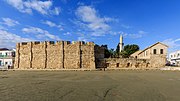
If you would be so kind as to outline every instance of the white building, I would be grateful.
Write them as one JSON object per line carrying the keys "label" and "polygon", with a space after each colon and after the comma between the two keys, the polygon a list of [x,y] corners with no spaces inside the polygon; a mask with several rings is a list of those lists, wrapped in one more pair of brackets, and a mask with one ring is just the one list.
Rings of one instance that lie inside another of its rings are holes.
{"label": "white building", "polygon": [[1,48],[0,51],[0,68],[8,67],[10,67],[8,68],[13,67],[13,65],[15,58],[15,50],[10,50],[5,48]]}
{"label": "white building", "polygon": [[171,64],[178,65],[180,66],[180,49],[179,51],[173,52],[169,54],[169,60]]}

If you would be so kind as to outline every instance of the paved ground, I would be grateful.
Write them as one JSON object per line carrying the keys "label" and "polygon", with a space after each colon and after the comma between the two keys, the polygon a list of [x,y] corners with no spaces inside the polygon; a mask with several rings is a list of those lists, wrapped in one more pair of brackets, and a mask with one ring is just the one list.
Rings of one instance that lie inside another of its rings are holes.
{"label": "paved ground", "polygon": [[107,72],[99,71],[3,71],[5,72],[0,71],[0,101],[180,101],[180,72],[174,71],[116,71],[105,71]]}

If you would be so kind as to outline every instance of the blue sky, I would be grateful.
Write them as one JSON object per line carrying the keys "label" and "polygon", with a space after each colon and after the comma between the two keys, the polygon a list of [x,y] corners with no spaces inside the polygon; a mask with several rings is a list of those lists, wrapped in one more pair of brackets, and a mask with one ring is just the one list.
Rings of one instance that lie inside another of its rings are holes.
{"label": "blue sky", "polygon": [[169,51],[173,51],[180,50],[180,0],[113,0],[115,1],[109,0],[0,0],[0,47],[6,47],[11,48],[15,47],[15,43],[25,41],[41,41],[50,40],[54,41],[58,40],[81,41],[92,41],[100,45],[107,44],[109,48],[116,48],[119,41],[120,34],[124,35],[124,44],[138,44],[142,50],[143,49],[159,41],[169,45]]}

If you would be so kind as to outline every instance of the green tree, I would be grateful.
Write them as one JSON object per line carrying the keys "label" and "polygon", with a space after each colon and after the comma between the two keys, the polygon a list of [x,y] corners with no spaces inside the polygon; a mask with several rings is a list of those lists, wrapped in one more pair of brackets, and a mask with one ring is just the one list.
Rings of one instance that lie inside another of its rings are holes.
{"label": "green tree", "polygon": [[124,58],[128,58],[130,55],[139,50],[139,46],[135,44],[131,44],[133,45],[128,45],[124,46],[124,48],[122,52],[118,54],[120,54],[120,56],[122,56]]}
{"label": "green tree", "polygon": [[123,50],[123,51],[119,53],[119,56],[123,58],[128,58],[129,56],[127,52]]}
{"label": "green tree", "polygon": [[115,57],[115,53],[114,49],[110,49],[109,51],[110,53],[110,57],[113,58]]}

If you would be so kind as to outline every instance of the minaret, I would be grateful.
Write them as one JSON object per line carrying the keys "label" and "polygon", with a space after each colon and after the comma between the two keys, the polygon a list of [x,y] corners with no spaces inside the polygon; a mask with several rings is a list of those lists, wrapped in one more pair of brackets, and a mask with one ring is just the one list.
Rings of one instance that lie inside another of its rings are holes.
{"label": "minaret", "polygon": [[120,39],[119,48],[119,52],[122,52],[124,43],[123,42],[123,37],[124,36],[120,35]]}

